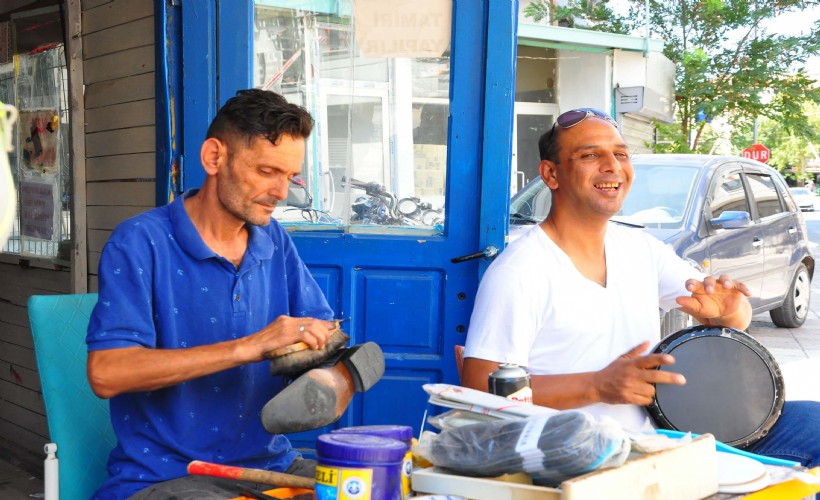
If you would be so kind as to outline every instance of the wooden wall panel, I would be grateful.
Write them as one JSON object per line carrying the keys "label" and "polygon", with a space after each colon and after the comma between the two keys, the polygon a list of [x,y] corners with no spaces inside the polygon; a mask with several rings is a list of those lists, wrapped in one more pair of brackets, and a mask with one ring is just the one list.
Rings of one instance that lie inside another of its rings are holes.
{"label": "wooden wall panel", "polygon": [[10,362],[4,359],[0,359],[0,380],[16,384],[33,391],[40,391],[41,384],[38,371],[21,366],[14,361]]}
{"label": "wooden wall panel", "polygon": [[[88,265],[89,273],[93,275],[96,280],[98,274],[99,264],[101,256],[101,249],[94,251],[89,251],[88,256]],[[92,290],[96,292],[97,290],[96,285]],[[90,287],[89,291],[92,291]]]}
{"label": "wooden wall panel", "polygon": [[154,47],[151,45],[109,54],[85,61],[83,66],[84,74],[84,81],[86,85],[97,82],[123,78],[154,71]]}
{"label": "wooden wall panel", "polygon": [[125,79],[113,80],[108,80],[87,85],[85,91],[86,113],[91,109],[98,107],[119,103],[137,101],[155,98],[155,92],[154,72],[136,75]]}
{"label": "wooden wall panel", "polygon": [[156,148],[155,126],[146,126],[117,130],[97,132],[86,135],[86,149],[88,158],[99,156],[118,155],[133,153],[153,152]]}
{"label": "wooden wall panel", "polygon": [[[39,436],[46,437],[49,435],[47,421],[45,417],[45,408],[42,406],[42,411],[38,412],[30,410],[23,406],[10,405],[5,415],[7,419],[13,422],[26,422],[28,430]],[[28,391],[32,393],[37,394],[35,391]]]}
{"label": "wooden wall panel", "polygon": [[651,148],[647,147],[647,143],[653,144],[655,135],[655,128],[651,121],[640,117],[636,117],[628,114],[624,116],[622,127],[622,133],[631,153],[652,153]]}
{"label": "wooden wall panel", "polygon": [[40,414],[45,414],[43,399],[41,395],[38,391],[34,391],[27,389],[16,383],[9,383],[4,380],[0,380],[0,399],[22,407],[28,408]]}
{"label": "wooden wall panel", "polygon": [[[89,237],[89,247],[90,251],[102,253],[101,252],[111,233],[111,231],[97,230],[89,230],[88,239]],[[95,266],[93,274],[97,274],[97,269]]]}
{"label": "wooden wall panel", "polygon": [[[3,334],[2,339],[9,344],[19,346],[24,348],[33,349],[33,341],[30,330],[28,326],[15,325],[6,323],[3,327]],[[0,350],[0,359],[5,359],[11,361],[7,356],[3,356],[3,352]],[[2,378],[2,374],[0,374],[0,378]]]}
{"label": "wooden wall panel", "polygon": [[88,187],[88,206],[99,205],[122,206],[153,206],[155,196],[156,182],[137,182],[133,183],[125,182],[107,182],[105,183],[91,183]]}
{"label": "wooden wall panel", "polygon": [[[28,268],[18,265],[0,264],[0,282],[10,286],[0,286],[0,309],[5,305],[25,306],[28,297],[33,294],[70,293],[70,273],[66,270],[56,270],[33,267]],[[0,312],[0,324],[8,321],[6,316]],[[21,325],[28,325],[28,319],[24,317]]]}
{"label": "wooden wall panel", "polygon": [[86,162],[88,180],[91,182],[109,180],[138,179],[154,178],[156,171],[156,156],[154,152],[149,152],[145,153],[125,154],[111,156],[105,156],[88,158]]}
{"label": "wooden wall panel", "polygon": [[91,8],[83,8],[82,18],[83,30],[84,35],[89,35],[95,32],[147,17],[152,17],[154,8],[152,0],[113,0]]}
{"label": "wooden wall panel", "polygon": [[128,23],[89,34],[84,37],[83,50],[83,58],[87,60],[101,55],[143,46],[153,46],[154,24],[151,16]]}
{"label": "wooden wall panel", "polygon": [[153,206],[91,206],[88,210],[88,225],[89,229],[113,230],[119,223],[127,219],[145,211],[150,210]]}
{"label": "wooden wall panel", "polygon": [[[14,422],[1,418],[4,413],[0,415],[0,435],[13,446],[12,454],[28,463],[37,464],[42,468],[42,461],[45,457],[43,450],[44,445],[51,440],[47,437],[34,432],[29,428],[36,427],[40,427],[40,423],[34,424],[29,421],[24,423]],[[38,419],[45,423],[46,416],[39,416]]]}
{"label": "wooden wall panel", "polygon": [[0,352],[1,350],[0,359],[7,361],[12,362],[16,365],[33,370],[37,370],[37,366],[34,351],[33,349],[27,348],[0,340]]}
{"label": "wooden wall panel", "polygon": [[90,133],[107,130],[120,129],[143,126],[153,126],[155,122],[155,99],[149,99],[117,104],[88,110],[85,114],[85,132]]}
{"label": "wooden wall panel", "polygon": [[112,2],[112,0],[82,0],[82,4],[81,8],[84,10],[88,10],[92,8]]}

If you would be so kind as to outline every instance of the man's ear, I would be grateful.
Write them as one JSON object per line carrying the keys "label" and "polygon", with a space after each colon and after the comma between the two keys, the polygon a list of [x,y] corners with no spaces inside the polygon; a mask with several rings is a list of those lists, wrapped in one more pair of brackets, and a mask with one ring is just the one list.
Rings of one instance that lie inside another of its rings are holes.
{"label": "man's ear", "polygon": [[544,182],[549,188],[554,190],[558,188],[557,165],[553,162],[549,160],[542,160],[539,164],[539,172],[541,177]]}
{"label": "man's ear", "polygon": [[205,140],[201,147],[201,162],[207,175],[215,175],[227,159],[227,147],[225,143],[214,137],[210,137]]}

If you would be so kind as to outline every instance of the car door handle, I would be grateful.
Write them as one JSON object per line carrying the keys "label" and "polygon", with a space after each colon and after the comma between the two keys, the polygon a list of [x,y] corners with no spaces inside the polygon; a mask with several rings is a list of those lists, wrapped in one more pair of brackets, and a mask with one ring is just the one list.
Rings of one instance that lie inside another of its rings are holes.
{"label": "car door handle", "polygon": [[752,245],[754,248],[758,248],[762,246],[763,245],[763,241],[759,238],[754,238]]}
{"label": "car door handle", "polygon": [[480,258],[492,258],[496,256],[498,252],[497,246],[490,245],[483,250],[466,255],[457,257],[451,259],[451,263],[459,263]]}
{"label": "car door handle", "polygon": [[790,234],[794,234],[797,233],[797,229],[795,227],[791,227],[788,229],[788,233]]}

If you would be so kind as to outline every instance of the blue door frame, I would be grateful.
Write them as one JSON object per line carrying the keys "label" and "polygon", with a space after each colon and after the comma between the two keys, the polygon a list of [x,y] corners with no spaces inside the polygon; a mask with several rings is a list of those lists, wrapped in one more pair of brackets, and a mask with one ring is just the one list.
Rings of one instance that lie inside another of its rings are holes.
{"label": "blue door frame", "polygon": [[[386,354],[386,374],[369,392],[356,396],[345,415],[334,427],[370,424],[403,424],[413,426],[418,435],[427,403],[421,384],[433,382],[458,383],[453,347],[464,342],[478,282],[489,260],[475,260],[453,265],[449,259],[493,246],[503,250],[507,232],[518,6],[516,0],[453,0],[453,27],[452,32],[446,223],[444,234],[422,238],[394,235],[354,234],[338,231],[295,231],[290,234],[338,316],[351,318],[346,330],[353,344],[375,340]],[[199,146],[218,107],[238,90],[252,86],[252,1],[187,0],[172,8],[157,0],[158,34],[166,40],[158,44],[157,60],[166,62],[167,84],[158,78],[158,116],[172,117],[164,122],[158,118],[158,181],[158,204],[167,203],[169,195],[200,185],[205,176],[199,164]],[[329,429],[288,436],[297,448],[311,449],[317,435]],[[173,173],[176,164],[181,175]]]}

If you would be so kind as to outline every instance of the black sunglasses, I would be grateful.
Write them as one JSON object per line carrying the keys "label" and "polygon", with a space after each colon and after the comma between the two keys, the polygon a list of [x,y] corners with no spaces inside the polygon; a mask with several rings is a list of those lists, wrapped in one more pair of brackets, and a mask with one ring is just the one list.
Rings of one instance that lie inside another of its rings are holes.
{"label": "black sunglasses", "polygon": [[618,123],[606,113],[592,108],[580,108],[578,109],[570,110],[558,116],[553,126],[553,129],[556,125],[565,129],[570,128],[580,123],[590,116],[594,116],[602,119],[614,126],[617,130],[619,127]]}

